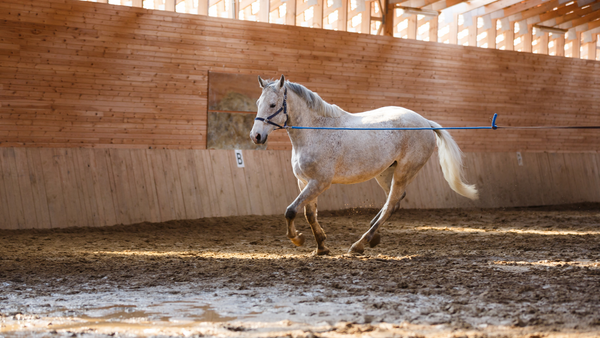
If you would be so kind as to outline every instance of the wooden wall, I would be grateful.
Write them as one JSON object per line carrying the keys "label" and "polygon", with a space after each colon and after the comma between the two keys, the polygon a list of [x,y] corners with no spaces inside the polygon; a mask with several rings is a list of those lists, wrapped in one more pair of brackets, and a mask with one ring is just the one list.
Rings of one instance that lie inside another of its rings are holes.
{"label": "wooden wall", "polygon": [[[499,113],[498,125],[537,125],[600,124],[600,62],[443,44],[378,36],[242,21],[71,0],[2,0],[0,6],[0,147],[68,147],[119,148],[204,149],[206,144],[207,71],[233,72],[276,77],[283,73],[291,80],[307,85],[327,100],[353,112],[389,105],[406,106],[446,126],[488,125],[493,114]],[[600,134],[593,130],[456,132],[455,137],[464,150],[470,152],[544,151],[557,152],[598,152],[600,145]],[[288,149],[290,145],[284,132],[270,138],[270,149]]]}
{"label": "wooden wall", "polygon": [[[290,151],[244,151],[245,168],[237,168],[233,151],[220,150],[91,149],[87,148],[0,148],[0,207],[0,229],[44,228],[78,226],[103,226],[219,216],[282,214],[282,227],[285,208],[297,197],[298,191],[294,177],[290,170]],[[600,174],[600,154],[523,153],[523,166],[518,165],[515,153],[472,153],[466,155],[467,179],[480,189],[481,200],[473,202],[452,192],[443,178],[437,158],[432,158],[409,187],[402,207],[407,208],[500,207],[588,202],[600,202]],[[384,194],[374,181],[355,185],[335,185],[319,198],[319,210],[335,210],[356,207],[380,208],[384,201]]]}
{"label": "wooden wall", "polygon": [[[246,169],[238,169],[231,151],[206,150],[208,71],[227,72],[277,77],[282,74],[318,92],[323,98],[353,112],[389,105],[406,106],[446,126],[489,125],[492,114],[499,113],[498,125],[600,125],[600,62],[442,44],[290,26],[248,22],[71,0],[1,0],[0,5],[0,228],[31,228],[108,225],[216,216],[280,214],[298,194],[290,166],[290,145],[285,132],[279,130],[269,137],[269,151],[245,151]],[[444,182],[437,161],[430,161],[409,189],[404,208],[498,207],[599,201],[599,169],[600,134],[595,130],[498,131],[457,131],[452,133],[466,154],[469,180],[480,186],[482,199],[473,203],[453,193]],[[319,203],[321,210],[382,206],[384,195],[373,181],[353,186],[336,186],[324,194]],[[517,165],[515,151],[523,151],[524,166]]]}

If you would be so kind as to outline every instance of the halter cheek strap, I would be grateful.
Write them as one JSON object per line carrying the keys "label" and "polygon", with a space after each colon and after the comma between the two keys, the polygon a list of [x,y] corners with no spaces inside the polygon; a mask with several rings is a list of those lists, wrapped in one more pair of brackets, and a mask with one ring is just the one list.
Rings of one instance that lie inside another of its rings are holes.
{"label": "halter cheek strap", "polygon": [[[282,107],[274,113],[266,118],[256,117],[255,120],[261,121],[265,123],[273,125],[278,128],[274,129],[276,130],[281,129],[286,129],[289,116],[287,113],[287,87],[285,87],[284,92],[284,98]],[[283,126],[280,125],[271,121],[270,120],[275,117],[282,112],[286,117],[286,119]]]}

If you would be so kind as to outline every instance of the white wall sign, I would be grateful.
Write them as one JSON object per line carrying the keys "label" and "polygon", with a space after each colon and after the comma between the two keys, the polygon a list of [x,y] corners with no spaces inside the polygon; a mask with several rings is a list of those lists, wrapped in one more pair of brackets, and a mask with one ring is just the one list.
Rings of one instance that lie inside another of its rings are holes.
{"label": "white wall sign", "polygon": [[238,168],[244,168],[244,164],[242,152],[241,150],[235,150],[235,155],[236,161]]}

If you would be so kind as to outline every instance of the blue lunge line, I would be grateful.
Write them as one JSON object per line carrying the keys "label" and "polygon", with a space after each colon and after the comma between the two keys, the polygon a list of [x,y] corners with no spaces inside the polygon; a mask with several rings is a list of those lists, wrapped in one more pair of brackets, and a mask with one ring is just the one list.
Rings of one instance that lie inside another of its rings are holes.
{"label": "blue lunge line", "polygon": [[495,123],[496,123],[497,114],[494,114],[491,126],[467,127],[442,127],[438,128],[434,127],[409,127],[391,128],[393,127],[385,128],[371,128],[349,127],[314,127],[292,126],[287,126],[284,128],[295,129],[305,129],[328,130],[467,130],[488,129],[492,129],[494,130],[498,128]]}

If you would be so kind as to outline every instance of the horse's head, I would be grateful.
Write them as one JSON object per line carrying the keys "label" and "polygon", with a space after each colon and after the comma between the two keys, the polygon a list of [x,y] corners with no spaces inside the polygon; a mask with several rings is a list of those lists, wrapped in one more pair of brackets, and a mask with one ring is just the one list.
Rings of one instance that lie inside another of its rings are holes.
{"label": "horse's head", "polygon": [[287,91],[284,86],[285,82],[283,74],[280,80],[275,82],[270,83],[264,80],[259,76],[258,78],[259,84],[262,89],[262,93],[257,102],[258,109],[254,124],[250,134],[252,141],[256,144],[264,144],[267,140],[268,135],[274,130],[284,128],[288,120],[286,97]]}

